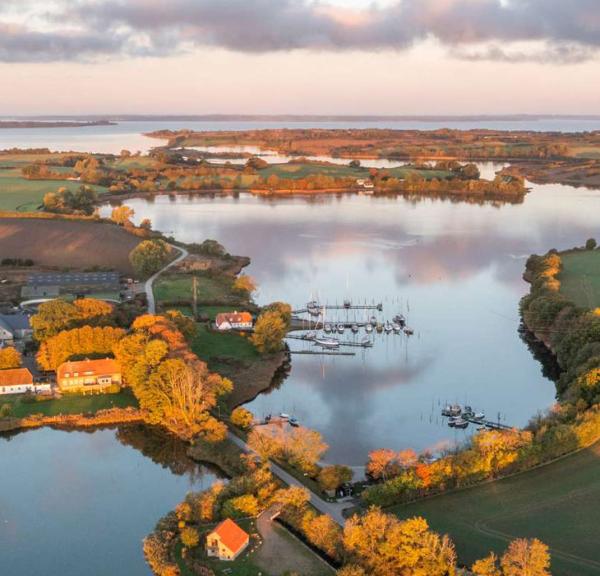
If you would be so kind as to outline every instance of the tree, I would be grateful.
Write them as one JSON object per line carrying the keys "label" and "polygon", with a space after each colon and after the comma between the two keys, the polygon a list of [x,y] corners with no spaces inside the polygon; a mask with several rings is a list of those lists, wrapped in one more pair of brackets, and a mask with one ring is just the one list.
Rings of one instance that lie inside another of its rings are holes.
{"label": "tree", "polygon": [[547,546],[537,539],[528,540],[526,539],[517,539],[511,543],[501,560],[501,564],[503,576],[549,576],[550,558]]}
{"label": "tree", "polygon": [[22,360],[21,353],[13,347],[9,347],[0,349],[0,370],[16,368],[20,368],[22,364]]}
{"label": "tree", "polygon": [[348,164],[350,168],[358,168],[362,165],[361,164],[360,160],[356,159],[352,159]]}
{"label": "tree", "polygon": [[34,338],[39,342],[43,341],[64,329],[74,326],[80,318],[79,311],[74,305],[59,299],[55,299],[41,304],[38,309],[38,313],[31,317],[30,322],[33,329]]}
{"label": "tree", "polygon": [[365,570],[359,566],[353,564],[349,564],[344,566],[339,570],[337,572],[337,576],[366,576]]}
{"label": "tree", "polygon": [[130,207],[126,205],[122,205],[114,208],[111,213],[111,220],[112,220],[119,225],[123,226],[133,218],[135,211]]}
{"label": "tree", "polygon": [[454,576],[456,572],[456,555],[453,545],[447,538],[430,531],[427,523],[422,517],[401,521],[394,516],[384,514],[379,508],[372,508],[362,516],[354,516],[348,520],[344,528],[343,541],[346,550],[354,561],[368,573],[395,576],[412,576],[416,574],[425,574],[429,576]]}
{"label": "tree", "polygon": [[305,487],[291,486],[290,487],[278,490],[274,496],[274,501],[285,507],[291,508],[295,510],[304,510],[310,500],[310,493]]}
{"label": "tree", "polygon": [[257,350],[263,354],[267,354],[277,352],[281,349],[284,338],[287,332],[287,327],[279,312],[272,311],[268,311],[261,314],[257,320],[254,328],[254,332],[252,336],[252,341]]}
{"label": "tree", "polygon": [[330,557],[337,558],[341,548],[342,533],[340,527],[330,516],[323,514],[317,515],[311,510],[304,514],[302,521],[302,528],[307,538],[313,545],[327,553]]}
{"label": "tree", "polygon": [[587,240],[585,246],[586,250],[593,250],[596,248],[597,244],[596,240],[593,238],[591,238]]}
{"label": "tree", "polygon": [[166,312],[166,317],[174,323],[177,328],[183,335],[188,342],[191,342],[197,334],[197,325],[195,321],[178,310],[170,310]]}
{"label": "tree", "polygon": [[231,414],[231,420],[232,424],[242,429],[249,429],[252,425],[254,418],[253,413],[241,406],[234,409]]}
{"label": "tree", "polygon": [[292,311],[292,307],[288,303],[280,302],[274,302],[262,308],[263,313],[264,312],[268,311],[273,312],[277,312],[281,317],[285,324],[287,329],[289,329],[291,321]]}
{"label": "tree", "polygon": [[140,228],[149,231],[152,229],[152,223],[150,219],[148,218],[144,218],[140,223]]}
{"label": "tree", "polygon": [[164,240],[146,240],[137,245],[130,253],[129,259],[137,274],[144,276],[150,276],[162,268],[168,260],[171,252],[170,246]]}
{"label": "tree", "polygon": [[502,576],[502,574],[498,567],[498,560],[495,554],[491,552],[491,554],[484,558],[485,559],[478,560],[472,565],[471,569],[472,573],[476,576]]}
{"label": "tree", "polygon": [[380,449],[369,452],[369,460],[366,467],[367,471],[373,478],[378,479],[382,478],[385,479],[392,474],[393,466],[396,461],[396,453],[389,449]]}
{"label": "tree", "polygon": [[185,527],[181,532],[180,536],[182,544],[188,548],[192,548],[196,547],[199,543],[200,539],[198,531],[192,527]]}
{"label": "tree", "polygon": [[259,514],[260,509],[258,501],[254,495],[246,494],[225,501],[222,510],[223,516],[232,518],[253,517]]}
{"label": "tree", "polygon": [[256,284],[253,278],[248,275],[242,274],[237,277],[233,284],[233,291],[241,295],[249,297],[256,291]]}
{"label": "tree", "polygon": [[319,474],[318,480],[322,489],[328,491],[335,491],[343,484],[351,481],[353,476],[353,471],[349,467],[341,465],[334,465],[323,468]]}

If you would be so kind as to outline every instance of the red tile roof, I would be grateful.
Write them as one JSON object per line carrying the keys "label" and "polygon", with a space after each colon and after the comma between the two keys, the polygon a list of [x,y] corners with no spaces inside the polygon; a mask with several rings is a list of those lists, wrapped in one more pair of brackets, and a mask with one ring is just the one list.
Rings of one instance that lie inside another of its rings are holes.
{"label": "red tile roof", "polygon": [[67,377],[73,377],[75,372],[80,376],[97,376],[117,374],[121,372],[120,364],[116,360],[107,358],[107,359],[75,361],[69,361],[62,364],[57,368],[57,379],[61,379]]}
{"label": "red tile roof", "polygon": [[18,368],[16,369],[12,369],[0,370],[0,387],[9,386],[20,385],[33,384],[33,377],[28,368]]}
{"label": "red tile roof", "polygon": [[216,325],[218,326],[224,322],[228,322],[231,324],[248,323],[252,323],[252,317],[250,313],[246,312],[234,312],[230,313],[221,313],[217,314],[216,319]]}
{"label": "red tile roof", "polygon": [[249,535],[234,522],[230,519],[226,519],[219,524],[214,530],[213,533],[217,534],[224,546],[226,546],[234,556],[246,545],[249,540]]}

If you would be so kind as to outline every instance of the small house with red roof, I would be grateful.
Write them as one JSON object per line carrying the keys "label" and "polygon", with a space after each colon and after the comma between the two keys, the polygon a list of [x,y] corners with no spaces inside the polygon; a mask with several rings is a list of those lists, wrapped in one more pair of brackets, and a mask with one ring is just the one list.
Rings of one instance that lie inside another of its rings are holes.
{"label": "small house with red roof", "polygon": [[28,368],[16,368],[0,370],[0,394],[22,394],[27,392],[40,393],[49,393],[51,388],[49,383],[35,383],[32,374]]}
{"label": "small house with red roof", "polygon": [[222,313],[217,314],[215,322],[217,329],[221,331],[225,331],[234,329],[237,330],[245,330],[252,329],[253,325],[252,315],[247,312],[236,312]]}
{"label": "small house with red roof", "polygon": [[57,383],[61,391],[72,392],[101,392],[113,385],[121,385],[122,380],[120,364],[115,359],[105,358],[105,359],[74,361],[68,361],[60,365],[57,370]]}
{"label": "small house with red roof", "polygon": [[216,557],[220,560],[225,561],[233,561],[246,549],[249,543],[249,535],[231,519],[227,519],[222,522],[211,532],[207,535],[206,548],[208,556]]}

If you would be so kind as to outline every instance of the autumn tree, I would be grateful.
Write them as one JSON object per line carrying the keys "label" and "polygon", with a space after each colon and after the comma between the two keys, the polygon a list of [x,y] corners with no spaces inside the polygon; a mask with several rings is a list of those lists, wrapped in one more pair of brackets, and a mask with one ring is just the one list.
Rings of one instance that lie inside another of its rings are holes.
{"label": "autumn tree", "polygon": [[310,500],[310,493],[306,488],[297,486],[290,486],[290,487],[278,490],[274,496],[274,501],[285,507],[291,508],[297,510],[304,510]]}
{"label": "autumn tree", "polygon": [[168,262],[171,252],[170,246],[164,241],[159,239],[153,240],[146,240],[137,245],[129,254],[129,259],[136,273],[142,276],[150,276],[159,270]]}
{"label": "autumn tree", "polygon": [[369,452],[369,460],[366,467],[367,473],[376,479],[385,479],[394,474],[395,473],[394,468],[396,461],[396,454],[393,450],[387,449],[380,449]]}
{"label": "autumn tree", "polygon": [[109,322],[114,310],[113,306],[103,301],[86,298],[76,300],[72,303],[57,299],[40,304],[37,314],[33,315],[30,320],[34,333],[34,337],[37,341],[41,342],[63,330],[69,329],[86,324],[91,325],[101,325]]}
{"label": "autumn tree", "polygon": [[268,311],[261,314],[256,321],[252,338],[252,342],[259,352],[263,354],[268,354],[280,351],[282,346],[283,340],[287,332],[287,327],[280,313],[275,311]]}
{"label": "autumn tree", "polygon": [[239,406],[232,411],[231,416],[231,423],[239,428],[244,429],[248,429],[252,426],[254,419],[253,413],[241,406]]}
{"label": "autumn tree", "polygon": [[110,326],[98,327],[86,326],[63,331],[43,341],[35,358],[42,369],[48,371],[56,370],[58,366],[67,360],[77,356],[82,357],[107,356],[112,354],[112,350],[115,345],[125,334],[124,330]]}
{"label": "autumn tree", "polygon": [[502,576],[502,573],[498,566],[498,558],[494,553],[490,553],[487,557],[476,561],[471,568],[471,572],[476,576]]}
{"label": "autumn tree", "polygon": [[260,510],[258,499],[253,495],[249,494],[245,494],[228,500],[224,503],[222,510],[222,516],[232,518],[252,517],[257,516]]}
{"label": "autumn tree", "polygon": [[180,534],[181,541],[184,546],[188,548],[194,548],[199,544],[200,538],[198,530],[192,527],[185,527]]}
{"label": "autumn tree", "polygon": [[250,297],[256,290],[256,284],[253,278],[248,275],[242,274],[237,277],[233,284],[233,291],[240,295],[246,297]]}
{"label": "autumn tree", "polygon": [[0,369],[4,369],[19,368],[22,364],[22,360],[21,353],[13,347],[8,347],[0,349]]}
{"label": "autumn tree", "polygon": [[284,323],[287,329],[289,329],[291,322],[292,312],[292,308],[289,303],[281,302],[274,302],[269,304],[262,309],[263,312],[277,312],[280,316]]}
{"label": "autumn tree", "polygon": [[323,490],[330,491],[334,491],[344,484],[351,481],[353,476],[353,472],[351,468],[341,465],[333,465],[322,468],[319,474],[318,479],[320,485]]}
{"label": "autumn tree", "polygon": [[126,205],[122,205],[114,208],[111,213],[111,220],[112,220],[119,225],[123,226],[132,219],[136,212],[130,207]]}
{"label": "autumn tree", "polygon": [[501,559],[502,572],[503,576],[550,576],[550,558],[548,547],[538,539],[526,540],[528,539],[517,539],[510,544],[507,550]]}
{"label": "autumn tree", "polygon": [[416,574],[427,574],[427,576],[454,576],[456,572],[456,557],[454,546],[446,536],[442,537],[430,530],[426,521],[422,517],[401,521],[394,516],[385,514],[379,508],[371,508],[367,513],[361,516],[356,515],[347,521],[343,534],[343,543],[352,560],[367,572],[384,576],[412,576]]}
{"label": "autumn tree", "polygon": [[329,515],[321,514],[317,515],[311,509],[304,514],[302,521],[302,529],[308,541],[319,549],[324,551],[330,558],[339,558],[342,546],[342,531],[340,527]]}

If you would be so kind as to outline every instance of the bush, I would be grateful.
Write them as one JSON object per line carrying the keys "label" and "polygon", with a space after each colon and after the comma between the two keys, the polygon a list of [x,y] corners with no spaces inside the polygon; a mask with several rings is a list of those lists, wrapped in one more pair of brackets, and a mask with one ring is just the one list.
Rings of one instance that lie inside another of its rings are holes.
{"label": "bush", "polygon": [[596,248],[597,244],[596,240],[593,238],[591,238],[587,240],[585,246],[586,250],[593,250]]}
{"label": "bush", "polygon": [[231,423],[236,426],[240,428],[245,430],[250,428],[254,420],[253,414],[248,410],[242,407],[238,407],[233,410],[231,417]]}

